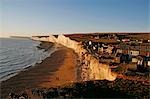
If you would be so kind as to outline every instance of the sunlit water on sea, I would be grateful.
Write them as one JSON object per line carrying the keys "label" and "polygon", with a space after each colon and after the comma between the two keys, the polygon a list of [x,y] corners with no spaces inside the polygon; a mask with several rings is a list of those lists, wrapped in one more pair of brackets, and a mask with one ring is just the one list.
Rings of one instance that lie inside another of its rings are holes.
{"label": "sunlit water on sea", "polygon": [[28,39],[20,38],[0,38],[0,81],[3,81],[17,74],[17,73],[25,68],[30,67],[28,66],[33,66],[37,63],[43,62],[42,61],[42,60],[49,56],[51,52],[45,52],[44,49],[40,50],[35,46],[37,46],[41,43],[39,42]]}

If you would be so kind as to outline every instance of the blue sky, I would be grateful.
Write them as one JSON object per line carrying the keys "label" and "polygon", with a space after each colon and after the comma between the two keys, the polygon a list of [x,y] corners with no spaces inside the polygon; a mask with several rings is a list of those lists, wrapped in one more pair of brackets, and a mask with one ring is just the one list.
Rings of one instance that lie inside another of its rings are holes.
{"label": "blue sky", "polygon": [[2,20],[0,23],[1,36],[20,35],[40,35],[64,33],[87,32],[121,32],[125,31],[130,32],[143,32],[141,31],[147,32],[149,31],[148,26],[149,20],[148,10],[150,9],[149,6],[150,3],[149,0],[0,0],[0,20]]}

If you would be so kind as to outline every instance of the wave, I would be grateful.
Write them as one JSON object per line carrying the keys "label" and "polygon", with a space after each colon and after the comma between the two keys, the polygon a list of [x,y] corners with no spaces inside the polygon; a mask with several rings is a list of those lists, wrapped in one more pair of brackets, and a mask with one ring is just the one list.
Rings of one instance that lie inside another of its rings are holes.
{"label": "wave", "polygon": [[[51,54],[52,53],[56,51],[56,50],[55,46],[53,49],[53,46],[50,52],[46,52],[46,51],[42,49],[43,50],[39,50],[36,46],[41,43],[33,41],[25,42],[27,41],[23,42],[22,43],[22,44],[14,46],[11,46],[7,48],[4,46],[1,47],[0,50],[1,50],[0,53],[0,81],[3,81],[9,79],[9,78],[14,76],[15,75],[19,72],[31,66],[35,66],[36,63],[40,63],[46,58],[50,56]],[[8,43],[8,40],[7,43],[11,45],[11,42]],[[19,42],[20,43],[21,39]],[[30,44],[25,44],[28,43]],[[6,44],[2,44],[4,45]],[[6,46],[8,46],[7,44]]]}

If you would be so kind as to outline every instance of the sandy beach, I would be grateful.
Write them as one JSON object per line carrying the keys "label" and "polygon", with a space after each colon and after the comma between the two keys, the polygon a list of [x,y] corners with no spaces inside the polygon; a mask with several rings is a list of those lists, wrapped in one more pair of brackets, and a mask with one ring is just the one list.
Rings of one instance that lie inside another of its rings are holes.
{"label": "sandy beach", "polygon": [[17,75],[5,81],[1,82],[1,97],[3,98],[7,97],[10,92],[20,92],[26,89],[37,88],[48,88],[61,85],[67,83],[74,81],[76,81],[76,71],[75,73],[76,67],[76,55],[73,50],[69,49],[65,47],[60,47],[56,52],[52,53],[50,57],[47,58],[41,63],[29,68],[28,69],[21,72]]}

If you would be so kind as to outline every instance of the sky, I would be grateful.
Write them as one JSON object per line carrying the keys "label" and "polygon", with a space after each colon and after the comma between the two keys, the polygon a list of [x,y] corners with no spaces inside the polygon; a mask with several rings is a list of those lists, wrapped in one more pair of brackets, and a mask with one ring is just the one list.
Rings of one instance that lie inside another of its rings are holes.
{"label": "sky", "polygon": [[22,36],[41,35],[55,34],[72,33],[80,33],[101,32],[149,32],[150,30],[150,24],[149,26],[150,20],[149,12],[150,8],[150,0],[0,0],[0,36],[7,36],[18,35]]}

